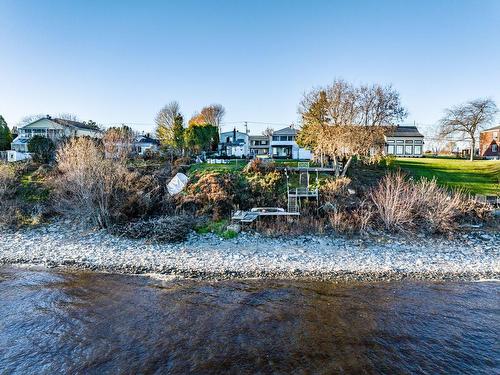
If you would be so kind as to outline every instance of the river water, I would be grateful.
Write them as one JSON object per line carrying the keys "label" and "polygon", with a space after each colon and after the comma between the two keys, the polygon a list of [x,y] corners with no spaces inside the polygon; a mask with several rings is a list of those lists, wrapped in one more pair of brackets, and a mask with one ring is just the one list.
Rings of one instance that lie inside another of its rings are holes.
{"label": "river water", "polygon": [[279,373],[288,374],[376,373],[393,374],[405,373],[496,374],[500,372],[500,347],[498,339],[500,328],[500,282],[416,282],[342,283],[299,281],[168,281],[148,277],[3,267],[0,272],[0,374],[112,373],[145,374]]}

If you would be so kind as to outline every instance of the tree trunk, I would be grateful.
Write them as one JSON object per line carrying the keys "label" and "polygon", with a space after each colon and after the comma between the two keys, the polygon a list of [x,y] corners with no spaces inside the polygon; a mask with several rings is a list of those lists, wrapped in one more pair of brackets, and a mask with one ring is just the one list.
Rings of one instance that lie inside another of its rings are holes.
{"label": "tree trunk", "polygon": [[347,172],[347,170],[351,163],[353,158],[354,157],[350,156],[346,163],[344,165],[342,173],[342,177],[345,177]]}
{"label": "tree trunk", "polygon": [[475,139],[476,138],[472,137],[471,144],[470,161],[473,161],[474,160],[475,146]]}

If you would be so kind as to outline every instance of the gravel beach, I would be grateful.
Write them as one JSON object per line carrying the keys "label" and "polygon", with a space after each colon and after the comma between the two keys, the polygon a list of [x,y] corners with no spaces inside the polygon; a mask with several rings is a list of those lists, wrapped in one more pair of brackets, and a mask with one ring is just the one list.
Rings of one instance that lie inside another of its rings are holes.
{"label": "gravel beach", "polygon": [[68,222],[56,222],[39,228],[2,232],[0,246],[0,264],[24,264],[137,274],[162,274],[171,276],[216,279],[239,278],[308,278],[332,280],[390,280],[406,278],[423,279],[500,279],[500,233],[479,231],[459,233],[449,240],[439,237],[417,236],[409,238],[385,235],[371,235],[366,238],[349,238],[329,236],[305,236],[285,238],[269,238],[254,234],[240,234],[236,239],[224,240],[213,234],[203,235],[192,234],[187,241],[179,244],[161,244],[112,236],[104,231],[83,230]]}

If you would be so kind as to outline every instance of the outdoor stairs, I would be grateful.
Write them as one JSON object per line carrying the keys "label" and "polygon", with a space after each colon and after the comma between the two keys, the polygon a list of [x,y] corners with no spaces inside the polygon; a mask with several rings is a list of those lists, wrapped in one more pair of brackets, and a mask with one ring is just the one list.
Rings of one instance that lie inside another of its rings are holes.
{"label": "outdoor stairs", "polygon": [[288,212],[293,213],[299,212],[298,201],[298,197],[295,195],[288,195]]}

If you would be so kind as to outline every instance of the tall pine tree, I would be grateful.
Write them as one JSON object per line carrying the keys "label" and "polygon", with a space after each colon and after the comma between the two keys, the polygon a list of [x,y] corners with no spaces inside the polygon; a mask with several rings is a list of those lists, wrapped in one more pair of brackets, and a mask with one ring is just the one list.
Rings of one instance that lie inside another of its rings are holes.
{"label": "tall pine tree", "polygon": [[5,119],[0,114],[0,151],[10,150],[9,149],[12,141],[12,135]]}

